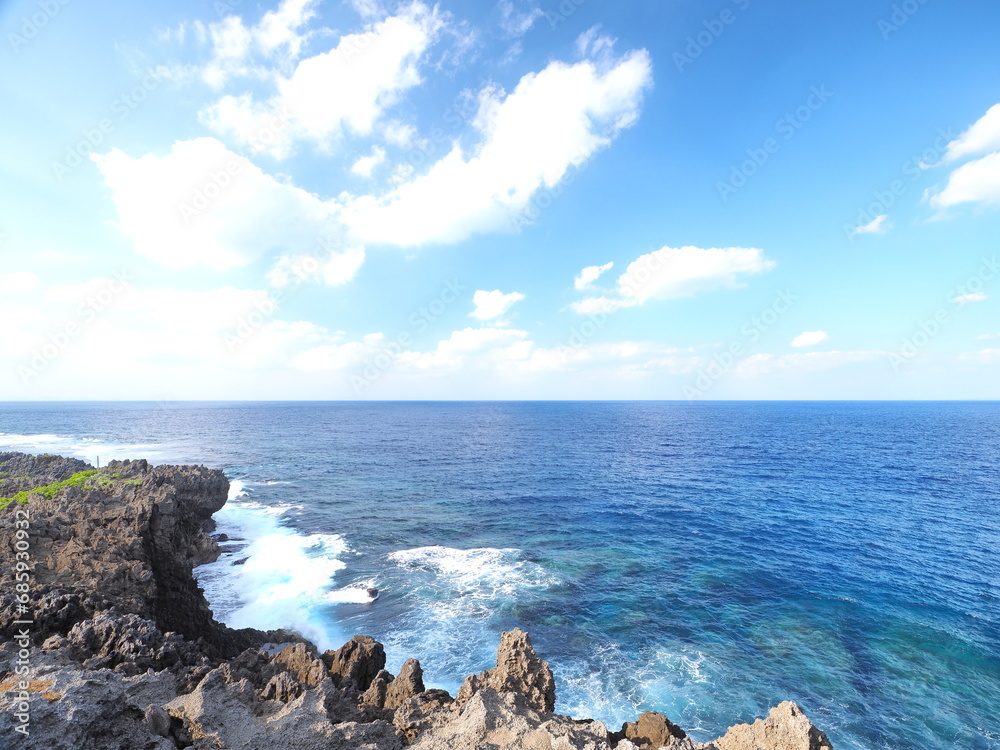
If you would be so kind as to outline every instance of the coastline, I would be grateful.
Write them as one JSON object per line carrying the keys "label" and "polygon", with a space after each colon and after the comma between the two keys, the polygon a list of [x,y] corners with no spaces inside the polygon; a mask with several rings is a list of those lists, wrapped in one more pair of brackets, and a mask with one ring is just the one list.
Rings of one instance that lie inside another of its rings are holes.
{"label": "coastline", "polygon": [[[681,750],[830,750],[830,742],[793,703],[782,703],[764,720],[736,726],[711,743],[696,743],[664,716],[650,712],[612,733],[600,722],[557,715],[555,685],[549,665],[537,657],[527,634],[517,629],[501,635],[496,668],[467,678],[455,696],[424,688],[419,662],[408,660],[396,677],[386,672],[384,647],[366,636],[356,636],[341,648],[320,654],[312,643],[291,631],[234,630],[216,621],[192,574],[194,566],[217,559],[221,549],[210,537],[211,516],[225,505],[229,484],[223,472],[202,467],[151,466],[145,461],[113,462],[99,471],[76,459],[3,453],[0,497],[44,487],[53,489],[0,512],[0,544],[15,561],[19,541],[29,543],[31,627],[19,627],[16,569],[0,571],[0,734],[17,736],[17,703],[27,702],[29,734],[20,733],[21,747],[80,747],[259,747],[434,748],[673,748]],[[30,671],[18,673],[18,654],[29,651]],[[14,518],[18,507],[26,509],[27,519]]]}

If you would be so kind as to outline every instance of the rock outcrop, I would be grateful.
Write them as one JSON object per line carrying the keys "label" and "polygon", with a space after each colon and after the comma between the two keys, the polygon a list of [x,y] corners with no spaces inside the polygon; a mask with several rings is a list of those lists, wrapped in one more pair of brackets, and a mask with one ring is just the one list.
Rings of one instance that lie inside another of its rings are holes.
{"label": "rock outcrop", "polygon": [[730,728],[724,736],[711,743],[711,750],[832,750],[832,745],[825,734],[813,726],[797,704],[786,701],[773,708],[766,719],[760,719],[749,725],[737,725]]}
{"label": "rock outcrop", "polygon": [[[209,536],[211,515],[224,504],[229,484],[222,473],[199,467],[152,467],[143,461],[113,462],[99,472],[77,460],[0,453],[0,498],[28,492],[32,626],[25,640],[13,624],[18,616],[12,565],[0,570],[0,721],[0,747],[15,735],[20,707],[30,708],[30,735],[16,735],[18,747],[33,750],[66,750],[89,747],[113,750],[237,749],[246,750],[349,750],[627,750],[832,750],[830,742],[793,703],[783,703],[754,724],[736,726],[712,743],[697,743],[660,713],[646,713],[613,734],[600,722],[557,715],[555,681],[549,665],[538,657],[528,635],[519,628],[501,635],[495,667],[467,678],[454,698],[443,690],[426,689],[419,661],[407,659],[396,676],[387,671],[384,647],[367,636],[356,636],[340,648],[320,654],[308,640],[288,631],[231,630],[215,620],[191,573],[194,566],[218,557],[219,549]],[[13,561],[19,539],[14,507],[0,510],[0,550]],[[31,672],[19,674],[17,665],[27,649]]]}

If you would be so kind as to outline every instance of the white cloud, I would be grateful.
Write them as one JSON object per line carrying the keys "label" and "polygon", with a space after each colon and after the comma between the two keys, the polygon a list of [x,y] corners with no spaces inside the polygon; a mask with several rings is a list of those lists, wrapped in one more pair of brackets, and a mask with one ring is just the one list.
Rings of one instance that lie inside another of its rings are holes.
{"label": "white cloud", "polygon": [[894,227],[888,215],[880,215],[866,225],[860,225],[853,230],[853,235],[874,234],[884,234],[889,232]]}
{"label": "white cloud", "polygon": [[1000,104],[996,104],[988,110],[986,114],[959,137],[948,144],[948,148],[944,160],[946,162],[953,162],[960,159],[991,151],[1000,150]]}
{"label": "white cloud", "polygon": [[[282,256],[268,275],[268,280],[271,285],[278,288],[286,288],[297,280],[299,283],[312,279],[321,281],[330,286],[339,286],[347,283],[354,279],[364,262],[366,255],[364,249],[359,247],[348,247],[342,249],[330,250],[328,255],[324,258],[312,255]],[[320,242],[322,249],[326,250],[326,242]]]}
{"label": "white cloud", "polygon": [[472,124],[482,136],[482,142],[468,155],[458,143],[427,171],[382,196],[366,196],[347,201],[344,220],[361,240],[409,247],[434,242],[458,242],[478,232],[515,230],[533,210],[532,201],[539,192],[556,187],[571,168],[579,167],[637,119],[643,92],[651,84],[651,65],[648,53],[640,49],[615,60],[597,62],[588,60],[572,65],[554,61],[541,71],[524,76],[510,95],[493,86],[480,91],[478,112]]}
{"label": "white cloud", "polygon": [[474,295],[475,310],[469,315],[483,321],[496,319],[505,314],[519,301],[524,300],[526,295],[516,292],[506,294],[498,290],[489,291],[477,290]]}
{"label": "white cloud", "polygon": [[361,157],[351,166],[351,172],[362,177],[370,178],[374,169],[386,161],[386,150],[378,146],[374,146],[371,155]]}
{"label": "white cloud", "polygon": [[600,33],[601,26],[599,24],[592,27],[578,37],[576,41],[576,47],[578,54],[582,57],[598,57],[605,56],[611,53],[615,44],[618,40],[605,34]]}
{"label": "white cloud", "polygon": [[[16,340],[4,336],[1,357],[28,368],[39,362],[38,352],[45,348],[52,353],[33,376],[27,376],[27,384],[47,382],[54,371],[97,374],[107,379],[107,354],[113,351],[118,374],[136,372],[139,366],[151,380],[163,379],[162,368],[192,367],[201,374],[218,367],[237,370],[275,367],[288,361],[296,352],[330,341],[333,337],[325,329],[305,321],[286,321],[279,318],[279,307],[266,291],[225,287],[200,291],[172,288],[137,288],[123,275],[122,279],[95,278],[81,283],[53,286],[42,290],[38,309],[24,307],[15,319],[19,330]],[[243,339],[233,346],[233,341],[242,335]]]}
{"label": "white cloud", "polygon": [[981,364],[987,364],[1000,363],[1000,349],[984,349],[974,352],[960,355],[958,359],[963,362],[971,362]]}
{"label": "white cloud", "polygon": [[[234,15],[227,16],[220,21],[209,25],[206,33],[205,27],[199,23],[195,27],[201,35],[206,35],[211,41],[214,56],[201,72],[204,81],[215,88],[223,87],[232,77],[251,75],[268,78],[272,71],[270,67],[258,65],[254,59],[257,55],[269,64],[286,65],[299,56],[308,35],[298,31],[315,17],[318,0],[284,0],[276,10],[268,11],[257,25],[248,28],[241,17]],[[183,24],[180,28],[180,40],[183,41]]]}
{"label": "white cloud", "polygon": [[386,142],[401,148],[407,148],[412,145],[416,137],[417,131],[413,125],[396,121],[392,121],[385,124],[382,129],[382,135]]}
{"label": "white cloud", "polygon": [[327,233],[336,208],[304,190],[275,180],[243,157],[229,151],[215,139],[203,138],[175,143],[170,153],[162,157],[151,154],[135,159],[116,149],[104,155],[92,155],[112,193],[121,232],[132,240],[138,252],[172,269],[203,265],[220,270],[243,266],[273,251],[287,254],[304,253],[314,249],[319,239]]}
{"label": "white cloud", "polygon": [[733,371],[740,377],[757,377],[770,374],[814,372],[829,370],[849,365],[870,362],[885,358],[886,353],[882,351],[831,351],[781,355],[767,354],[756,354],[741,361]]}
{"label": "white cloud", "polygon": [[983,341],[1000,339],[1000,332],[995,334],[986,334],[978,336],[977,339]]}
{"label": "white cloud", "polygon": [[582,315],[590,315],[609,314],[615,312],[623,307],[632,306],[631,302],[624,301],[620,299],[613,299],[606,296],[590,297],[571,303],[570,308],[575,312]]}
{"label": "white cloud", "polygon": [[361,341],[338,343],[327,343],[304,350],[295,355],[291,362],[294,368],[305,371],[340,371],[363,368],[365,362],[373,359],[376,355],[389,353],[386,339],[382,333],[373,333],[363,337]]}
{"label": "white cloud", "polygon": [[[443,15],[420,2],[411,2],[395,15],[370,24],[364,32],[342,36],[335,48],[299,61],[289,77],[275,72],[276,93],[266,102],[257,102],[252,95],[227,96],[202,111],[200,117],[207,126],[245,146],[265,150],[280,159],[288,155],[291,141],[308,138],[322,147],[330,147],[345,131],[356,135],[369,136],[387,108],[394,104],[402,93],[422,82],[417,65],[444,25]],[[276,119],[283,123],[280,137],[274,145],[260,143],[260,123]]]}
{"label": "white cloud", "polygon": [[931,204],[942,209],[968,202],[979,202],[1000,205],[1000,151],[965,164],[952,172],[945,188],[931,197]]}
{"label": "white cloud", "polygon": [[511,0],[500,0],[499,7],[501,14],[501,25],[508,36],[515,37],[522,36],[529,31],[537,20],[545,15],[540,8],[535,7],[525,12],[518,11]]}
{"label": "white cloud", "polygon": [[982,292],[972,293],[963,295],[959,295],[953,298],[952,302],[956,304],[963,305],[971,304],[985,301],[989,299],[988,295]]}
{"label": "white cloud", "polygon": [[17,272],[0,273],[0,292],[5,293],[13,293],[32,290],[37,287],[40,279],[36,274],[24,271]]}
{"label": "white cloud", "polygon": [[643,255],[630,264],[618,280],[618,298],[591,298],[575,303],[570,307],[579,313],[587,314],[599,311],[612,312],[618,308],[642,305],[651,300],[664,300],[690,297],[699,293],[719,288],[737,289],[745,286],[742,277],[768,272],[776,266],[775,262],[766,258],[763,251],[755,248],[718,248],[704,249],[692,246],[679,248],[664,247],[654,252]]}
{"label": "white cloud", "polygon": [[581,290],[589,289],[598,278],[613,267],[614,263],[610,262],[600,266],[589,266],[582,269],[580,273],[574,280],[574,289]]}
{"label": "white cloud", "polygon": [[821,344],[829,339],[828,333],[824,331],[814,331],[810,332],[804,332],[793,339],[790,345],[796,348],[812,347]]}

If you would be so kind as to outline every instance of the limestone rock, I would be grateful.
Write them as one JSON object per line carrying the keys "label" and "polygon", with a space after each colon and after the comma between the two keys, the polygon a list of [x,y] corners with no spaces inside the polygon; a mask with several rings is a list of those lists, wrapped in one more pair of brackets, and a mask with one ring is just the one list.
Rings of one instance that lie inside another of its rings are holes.
{"label": "limestone rock", "polygon": [[813,726],[797,704],[787,701],[773,708],[766,719],[759,719],[752,724],[737,725],[730,728],[724,736],[710,743],[707,750],[832,750],[832,745],[825,734]]}
{"label": "limestone rock", "polygon": [[424,692],[425,688],[422,677],[423,673],[419,662],[414,659],[408,659],[403,665],[398,676],[389,683],[387,689],[383,707],[389,710],[396,710],[407,701]]}
{"label": "limestone rock", "polygon": [[527,633],[518,628],[502,634],[495,668],[468,677],[462,686],[457,697],[458,702],[465,702],[482,689],[488,687],[502,693],[512,693],[521,697],[528,707],[543,713],[553,713],[555,704],[555,681],[549,665],[537,656]]}
{"label": "limestone rock", "polygon": [[647,748],[654,750],[665,748],[672,750],[687,750],[695,747],[694,743],[688,738],[685,732],[660,713],[654,712],[646,712],[640,716],[636,722],[624,724],[621,731],[613,735],[616,740],[626,739],[639,748]]}
{"label": "limestone rock", "polygon": [[328,651],[323,654],[322,659],[330,673],[343,680],[350,680],[360,692],[366,691],[380,671],[385,668],[386,658],[383,646],[369,636],[357,635],[336,651]]}

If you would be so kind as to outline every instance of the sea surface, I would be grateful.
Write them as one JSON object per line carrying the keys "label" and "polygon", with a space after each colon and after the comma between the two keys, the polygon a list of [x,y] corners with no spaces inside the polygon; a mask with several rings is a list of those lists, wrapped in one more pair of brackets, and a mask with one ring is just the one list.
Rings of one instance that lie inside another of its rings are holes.
{"label": "sea surface", "polygon": [[[465,674],[491,667],[501,630],[523,626],[557,675],[558,711],[617,725],[644,710],[661,710],[699,740],[711,739],[736,722],[751,721],[785,698],[798,701],[839,750],[995,750],[1000,748],[1000,411],[998,403],[502,403],[322,403],[0,404],[0,448],[74,455],[93,461],[127,457],[224,468],[232,481],[231,500],[217,516],[219,529],[235,539],[219,561],[196,571],[219,618],[235,626],[296,627],[327,649],[360,632],[385,642],[393,671],[408,657],[420,658],[428,685],[455,691]],[[364,589],[375,586],[381,594],[372,602]]]}

